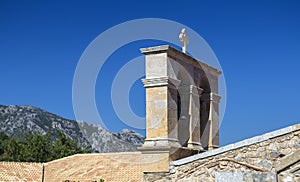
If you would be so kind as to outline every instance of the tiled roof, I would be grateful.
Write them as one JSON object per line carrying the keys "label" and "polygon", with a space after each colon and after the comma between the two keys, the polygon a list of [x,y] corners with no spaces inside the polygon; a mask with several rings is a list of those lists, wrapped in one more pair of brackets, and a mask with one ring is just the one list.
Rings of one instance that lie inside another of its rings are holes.
{"label": "tiled roof", "polygon": [[56,160],[45,164],[45,181],[63,181],[67,180],[74,181],[81,181],[79,182],[97,180],[103,179],[108,182],[109,181],[133,181],[131,182],[139,181],[143,181],[143,174],[141,161],[143,160],[142,154],[138,152],[130,152],[126,153],[113,153],[91,154],[79,154]]}
{"label": "tiled roof", "polygon": [[134,182],[143,181],[143,172],[144,166],[157,167],[156,162],[163,159],[149,155],[146,157],[139,152],[125,152],[123,153],[112,153],[90,154],[78,154],[67,157],[42,164],[40,163],[5,162],[0,162],[0,182],[5,181],[43,181],[47,182],[58,181],[62,182],[67,180],[72,181],[78,181],[82,182],[87,181],[98,181],[103,178],[107,182],[109,181],[120,182],[124,181],[129,182]]}
{"label": "tiled roof", "polygon": [[0,181],[2,182],[7,181],[11,182],[12,181],[17,181],[19,182],[24,181],[28,181],[33,182],[38,181],[38,182],[42,181],[43,165],[44,164],[38,163],[33,163],[15,162],[0,162]]}

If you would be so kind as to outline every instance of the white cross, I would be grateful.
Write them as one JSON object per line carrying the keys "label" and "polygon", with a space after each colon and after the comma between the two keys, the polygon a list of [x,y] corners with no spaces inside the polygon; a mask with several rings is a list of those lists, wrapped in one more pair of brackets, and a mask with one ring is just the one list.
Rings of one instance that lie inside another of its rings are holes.
{"label": "white cross", "polygon": [[185,53],[186,53],[186,49],[188,42],[189,44],[189,39],[186,34],[186,30],[184,27],[181,31],[180,36],[179,34],[179,38],[182,43],[182,52]]}

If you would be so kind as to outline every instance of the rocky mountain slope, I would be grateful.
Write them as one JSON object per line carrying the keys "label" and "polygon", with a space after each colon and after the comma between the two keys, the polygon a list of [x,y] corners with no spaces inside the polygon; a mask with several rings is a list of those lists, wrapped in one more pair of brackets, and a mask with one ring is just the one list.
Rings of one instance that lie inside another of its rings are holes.
{"label": "rocky mountain slope", "polygon": [[80,145],[84,148],[88,148],[92,147],[93,151],[98,152],[115,152],[136,151],[136,147],[141,145],[144,140],[143,136],[133,131],[128,130],[124,130],[119,133],[115,133],[108,131],[100,126],[83,122],[79,122],[72,120],[65,119],[59,116],[35,107],[31,106],[6,106],[0,105],[0,132],[2,131],[10,136],[14,136],[20,139],[24,138],[26,132],[45,134],[48,132],[53,132],[55,137],[58,131],[62,132],[71,139],[77,140]]}

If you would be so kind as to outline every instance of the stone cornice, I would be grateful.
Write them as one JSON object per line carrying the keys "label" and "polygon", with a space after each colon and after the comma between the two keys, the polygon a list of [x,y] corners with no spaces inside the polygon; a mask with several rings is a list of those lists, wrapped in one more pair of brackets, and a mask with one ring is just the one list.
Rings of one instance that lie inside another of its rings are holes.
{"label": "stone cornice", "polygon": [[143,54],[148,55],[148,54],[161,53],[167,52],[171,46],[167,45],[161,45],[163,46],[158,46],[145,48],[141,48],[140,50]]}
{"label": "stone cornice", "polygon": [[152,87],[166,86],[170,86],[176,88],[178,87],[181,81],[176,79],[174,79],[167,77],[152,77],[154,78],[150,78],[142,79],[142,83],[143,82],[145,88]]}
{"label": "stone cornice", "polygon": [[192,57],[172,47],[168,45],[161,45],[163,46],[158,46],[146,48],[141,48],[140,50],[143,54],[147,55],[152,54],[162,53],[166,53],[171,57],[177,59],[177,58],[183,61],[187,61],[199,67],[199,66],[202,67],[205,72],[213,75],[218,76],[223,73],[221,71],[207,64]]}

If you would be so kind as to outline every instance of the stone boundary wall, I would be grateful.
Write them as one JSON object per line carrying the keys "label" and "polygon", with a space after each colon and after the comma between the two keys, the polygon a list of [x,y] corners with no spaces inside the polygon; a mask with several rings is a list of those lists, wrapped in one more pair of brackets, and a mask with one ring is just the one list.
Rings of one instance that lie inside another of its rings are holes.
{"label": "stone boundary wall", "polygon": [[[299,124],[259,136],[255,137],[210,151],[175,161],[170,164],[170,173],[158,174],[152,173],[144,174],[144,181],[277,181],[277,171],[276,167],[281,159],[294,153],[298,150],[300,150],[300,124]],[[300,157],[296,160],[300,161]]]}

